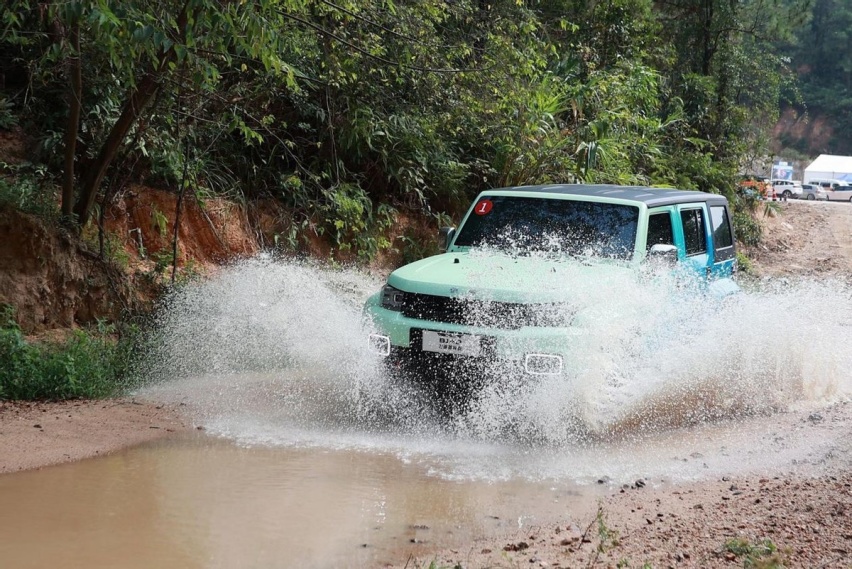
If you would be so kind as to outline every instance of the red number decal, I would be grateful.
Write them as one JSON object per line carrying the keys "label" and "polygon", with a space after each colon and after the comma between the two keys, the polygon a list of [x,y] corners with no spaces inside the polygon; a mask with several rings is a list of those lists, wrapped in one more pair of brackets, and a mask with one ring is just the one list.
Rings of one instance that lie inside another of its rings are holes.
{"label": "red number decal", "polygon": [[474,209],[474,213],[478,215],[487,215],[492,210],[493,206],[493,202],[487,199],[483,199],[477,203]]}

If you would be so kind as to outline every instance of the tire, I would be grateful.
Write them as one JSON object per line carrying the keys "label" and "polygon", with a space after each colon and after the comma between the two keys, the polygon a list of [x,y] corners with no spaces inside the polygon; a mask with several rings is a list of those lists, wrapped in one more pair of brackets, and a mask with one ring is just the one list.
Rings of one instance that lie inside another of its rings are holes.
{"label": "tire", "polygon": [[785,190],[782,195],[785,199],[789,199],[792,195],[792,192],[789,190]]}
{"label": "tire", "polygon": [[808,194],[807,196],[807,200],[810,201],[811,201],[815,200],[815,196],[812,194]]}

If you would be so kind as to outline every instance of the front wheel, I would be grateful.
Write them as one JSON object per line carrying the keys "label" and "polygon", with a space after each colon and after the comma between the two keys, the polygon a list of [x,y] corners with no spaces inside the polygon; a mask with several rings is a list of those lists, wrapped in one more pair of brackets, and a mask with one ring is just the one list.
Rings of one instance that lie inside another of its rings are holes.
{"label": "front wheel", "polygon": [[808,194],[807,199],[808,200],[810,201],[815,199],[815,196],[812,194]]}
{"label": "front wheel", "polygon": [[789,199],[792,195],[792,192],[789,190],[785,190],[782,194],[785,199]]}

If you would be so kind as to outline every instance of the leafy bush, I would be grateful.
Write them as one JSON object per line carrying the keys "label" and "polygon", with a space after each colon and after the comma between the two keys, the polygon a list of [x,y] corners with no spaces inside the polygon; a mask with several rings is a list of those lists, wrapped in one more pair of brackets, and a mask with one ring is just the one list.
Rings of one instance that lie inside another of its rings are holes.
{"label": "leafy bush", "polygon": [[762,237],[762,227],[752,214],[746,211],[738,210],[733,214],[733,221],[737,239],[742,243],[749,246],[757,245],[760,241]]}
{"label": "leafy bush", "polygon": [[7,203],[21,211],[39,216],[48,219],[58,219],[59,210],[55,187],[51,181],[45,165],[39,164],[24,163],[19,165],[0,163],[0,203]]}
{"label": "leafy bush", "polygon": [[327,205],[322,209],[323,217],[329,226],[327,229],[335,246],[342,252],[354,252],[364,261],[372,260],[381,251],[389,248],[391,243],[383,234],[392,224],[396,211],[391,207],[384,204],[374,208],[371,200],[365,191],[357,185],[341,184],[340,186],[327,192]]}
{"label": "leafy bush", "polygon": [[101,325],[94,331],[77,330],[63,342],[34,343],[27,340],[13,318],[13,311],[8,307],[0,313],[0,399],[58,400],[62,399],[107,397],[115,393],[121,386],[124,375],[128,368],[136,333],[132,330],[126,330],[116,341],[114,327]]}
{"label": "leafy bush", "polygon": [[8,98],[0,96],[0,129],[10,129],[18,124],[17,116],[14,112],[13,104]]}

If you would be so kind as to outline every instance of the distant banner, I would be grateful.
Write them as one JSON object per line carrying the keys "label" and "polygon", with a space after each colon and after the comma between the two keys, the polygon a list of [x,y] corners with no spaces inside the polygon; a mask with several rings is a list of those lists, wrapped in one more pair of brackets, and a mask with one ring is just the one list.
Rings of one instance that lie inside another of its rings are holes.
{"label": "distant banner", "polygon": [[781,180],[793,180],[793,165],[786,162],[781,161],[773,164],[772,169],[772,173],[771,178]]}

